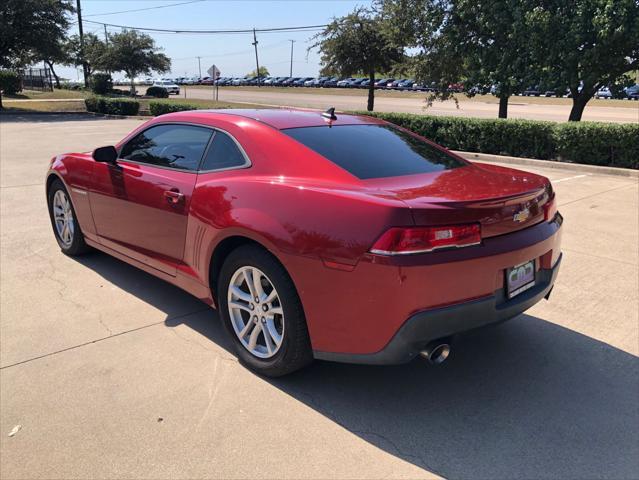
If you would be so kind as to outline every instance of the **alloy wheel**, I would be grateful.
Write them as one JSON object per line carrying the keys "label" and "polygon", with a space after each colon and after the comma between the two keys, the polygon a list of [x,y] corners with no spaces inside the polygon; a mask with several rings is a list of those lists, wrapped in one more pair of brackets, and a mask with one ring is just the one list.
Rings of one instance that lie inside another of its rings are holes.
{"label": "alloy wheel", "polygon": [[280,349],[285,331],[284,315],[279,295],[269,278],[260,269],[250,266],[245,266],[238,269],[232,276],[228,289],[228,309],[233,328],[242,345],[253,355],[262,359],[268,359],[274,356]]}
{"label": "alloy wheel", "polygon": [[54,195],[52,206],[54,221],[57,234],[64,247],[69,248],[73,243],[75,227],[73,213],[70,202],[66,194],[63,190],[57,190]]}

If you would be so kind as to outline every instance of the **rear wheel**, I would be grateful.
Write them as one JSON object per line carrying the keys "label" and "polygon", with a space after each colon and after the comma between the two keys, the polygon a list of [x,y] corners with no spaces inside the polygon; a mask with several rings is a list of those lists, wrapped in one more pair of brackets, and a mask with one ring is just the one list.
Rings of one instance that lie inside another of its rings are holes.
{"label": "rear wheel", "polygon": [[283,267],[271,254],[256,246],[251,245],[239,247],[228,256],[222,267],[218,283],[218,297],[219,311],[227,330],[232,337],[239,359],[252,370],[267,376],[276,377],[290,373],[303,367],[312,361],[312,352],[302,305],[292,281]]}
{"label": "rear wheel", "polygon": [[72,256],[83,254],[89,249],[84,240],[84,237],[77,222],[75,212],[67,191],[62,182],[56,179],[51,184],[48,194],[48,204],[50,217],[55,237],[63,253]]}

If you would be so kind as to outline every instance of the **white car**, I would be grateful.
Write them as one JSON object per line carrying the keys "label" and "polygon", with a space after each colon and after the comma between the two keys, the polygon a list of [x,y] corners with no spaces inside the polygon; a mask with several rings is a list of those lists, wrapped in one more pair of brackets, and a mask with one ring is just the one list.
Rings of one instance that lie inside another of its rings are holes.
{"label": "white car", "polygon": [[612,93],[608,87],[602,87],[595,93],[595,98],[606,99],[611,99],[612,97]]}
{"label": "white car", "polygon": [[175,94],[179,95],[180,91],[180,87],[172,81],[168,80],[159,80],[154,82],[152,86],[156,87],[160,87],[165,89],[167,90],[169,94]]}

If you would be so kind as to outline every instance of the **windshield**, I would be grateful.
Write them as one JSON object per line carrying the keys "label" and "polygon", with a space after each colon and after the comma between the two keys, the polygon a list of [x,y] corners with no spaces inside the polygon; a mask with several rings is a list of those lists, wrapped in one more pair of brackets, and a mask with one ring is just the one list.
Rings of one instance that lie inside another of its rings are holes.
{"label": "windshield", "polygon": [[299,127],[281,130],[281,131],[361,179],[368,179],[427,173],[451,169],[467,165],[465,163],[433,145],[391,125],[344,125],[340,126]]}

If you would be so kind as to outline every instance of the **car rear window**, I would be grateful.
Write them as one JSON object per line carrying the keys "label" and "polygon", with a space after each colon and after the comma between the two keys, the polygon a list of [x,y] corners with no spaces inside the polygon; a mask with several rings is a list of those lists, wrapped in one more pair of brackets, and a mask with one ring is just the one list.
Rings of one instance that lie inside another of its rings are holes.
{"label": "car rear window", "polygon": [[464,166],[464,163],[430,144],[391,125],[340,125],[342,126],[331,126],[306,127],[283,129],[282,132],[318,153],[360,179],[369,179],[435,172]]}

